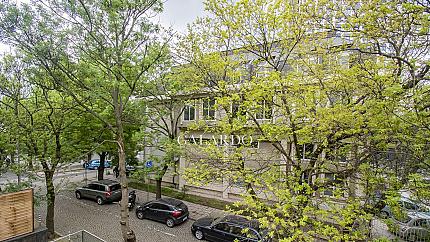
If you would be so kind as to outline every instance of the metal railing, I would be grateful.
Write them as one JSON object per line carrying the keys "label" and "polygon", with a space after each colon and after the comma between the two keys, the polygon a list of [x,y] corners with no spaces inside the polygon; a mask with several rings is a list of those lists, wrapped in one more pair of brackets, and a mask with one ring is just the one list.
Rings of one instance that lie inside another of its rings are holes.
{"label": "metal railing", "polygon": [[411,227],[403,230],[399,229],[390,232],[394,235],[399,238],[399,240],[409,241],[420,242],[430,242],[430,234],[429,230],[424,228]]}
{"label": "metal railing", "polygon": [[107,242],[100,238],[84,230],[82,230],[77,232],[76,232],[54,240],[54,242]]}

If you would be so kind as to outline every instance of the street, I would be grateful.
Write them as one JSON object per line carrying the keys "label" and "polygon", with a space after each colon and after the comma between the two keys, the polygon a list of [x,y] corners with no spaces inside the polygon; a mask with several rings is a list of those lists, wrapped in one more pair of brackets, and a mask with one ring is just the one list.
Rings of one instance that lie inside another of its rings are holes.
{"label": "street", "polygon": [[[90,200],[77,200],[74,195],[73,191],[62,190],[56,197],[55,222],[56,232],[62,235],[66,235],[81,230],[85,230],[107,241],[122,241],[122,238],[119,221],[119,206],[117,203],[107,204],[100,206],[95,202]],[[135,217],[134,210],[130,212],[130,224],[136,235],[138,241],[156,241],[160,242],[181,241],[197,241],[190,232],[190,228],[193,221],[189,220],[184,223],[169,229],[165,224],[147,220],[140,220]],[[44,202],[36,211],[42,215],[42,221],[44,220],[44,216],[46,209]]]}
{"label": "street", "polygon": [[[79,170],[58,174],[55,178],[56,190],[57,192],[55,206],[55,231],[61,235],[66,235],[81,230],[85,230],[109,242],[123,241],[119,223],[120,213],[119,203],[104,204],[100,206],[94,201],[84,199],[80,200],[75,198],[74,189],[78,184],[84,184],[85,170]],[[136,235],[137,241],[146,242],[155,241],[159,242],[182,241],[186,242],[191,241],[198,241],[191,233],[190,228],[195,219],[214,211],[214,209],[195,204],[185,203],[188,205],[190,213],[190,219],[183,223],[172,228],[169,228],[164,224],[148,220],[141,220],[137,219],[134,211],[130,211],[130,224]],[[39,206],[35,208],[35,215],[36,219],[40,216],[43,224],[45,222],[46,206],[46,202],[42,202]],[[146,201],[148,194],[150,199],[155,199],[154,194],[137,190],[138,204]],[[89,181],[96,179],[96,171],[87,171],[86,175]],[[115,180],[114,175],[106,175],[104,179],[110,179]],[[35,182],[38,188],[43,182]],[[44,189],[38,192],[44,194]]]}
{"label": "street", "polygon": [[[119,223],[120,213],[119,203],[104,204],[100,206],[94,201],[82,199],[80,200],[76,199],[74,192],[76,187],[85,184],[85,177],[90,181],[96,180],[97,171],[91,170],[86,171],[77,167],[74,169],[63,170],[55,174],[54,180],[56,191],[55,214],[55,231],[60,235],[64,236],[81,230],[85,230],[109,242],[123,241]],[[169,228],[164,224],[148,220],[141,220],[137,219],[134,211],[130,211],[130,225],[136,235],[137,241],[141,242],[152,241],[162,242],[181,241],[198,241],[191,233],[190,229],[192,224],[195,220],[208,214],[220,212],[216,209],[183,201],[188,206],[190,214],[190,220],[172,228]],[[376,218],[373,222],[372,237],[377,238],[385,237],[391,239],[398,239],[387,231],[387,226]],[[45,224],[46,208],[46,202],[42,201],[35,209],[35,227],[38,227],[38,218]],[[138,204],[151,200],[155,199],[155,194],[143,192],[145,191],[136,190]],[[32,182],[35,188],[35,192],[43,196],[46,192],[43,177],[39,176],[39,180]],[[110,169],[106,169],[105,179],[116,180]],[[13,175],[8,177],[13,179]]]}

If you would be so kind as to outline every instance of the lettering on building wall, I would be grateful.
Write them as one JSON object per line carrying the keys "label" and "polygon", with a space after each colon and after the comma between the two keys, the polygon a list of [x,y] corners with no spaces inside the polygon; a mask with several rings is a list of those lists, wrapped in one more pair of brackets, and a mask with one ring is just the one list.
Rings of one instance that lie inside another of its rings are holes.
{"label": "lettering on building wall", "polygon": [[181,145],[185,144],[185,143],[201,145],[212,144],[218,146],[244,146],[254,148],[259,148],[259,141],[254,139],[252,136],[244,135],[212,135],[211,138],[205,138],[201,135],[197,136],[192,135],[184,139],[181,138],[183,137],[178,137],[177,142]]}

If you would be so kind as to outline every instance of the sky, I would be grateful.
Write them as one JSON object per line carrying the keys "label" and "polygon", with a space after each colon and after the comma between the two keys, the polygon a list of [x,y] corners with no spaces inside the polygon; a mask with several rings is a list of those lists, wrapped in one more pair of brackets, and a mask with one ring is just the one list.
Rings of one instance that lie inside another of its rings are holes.
{"label": "sky", "polygon": [[[164,7],[164,11],[160,15],[155,17],[154,21],[159,21],[165,28],[171,27],[175,30],[185,35],[187,27],[187,24],[191,23],[198,17],[204,16],[204,9],[203,0],[165,0]],[[0,54],[10,50],[10,48],[0,43]]]}
{"label": "sky", "polygon": [[187,24],[191,23],[198,17],[204,16],[204,9],[203,0],[167,0],[164,4],[164,11],[159,17],[160,22],[164,27],[168,27],[172,26],[174,30],[182,33],[186,33],[186,28]]}

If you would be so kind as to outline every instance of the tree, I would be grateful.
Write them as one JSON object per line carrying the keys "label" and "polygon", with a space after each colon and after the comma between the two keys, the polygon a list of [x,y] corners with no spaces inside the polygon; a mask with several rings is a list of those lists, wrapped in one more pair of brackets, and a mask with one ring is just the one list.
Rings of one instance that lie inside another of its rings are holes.
{"label": "tree", "polygon": [[[156,188],[156,199],[161,198],[161,186],[163,178],[169,168],[172,168],[172,175],[175,177],[178,173],[179,158],[182,152],[177,142],[179,135],[179,130],[186,107],[194,109],[192,101],[187,100],[191,91],[197,90],[195,82],[191,81],[189,77],[185,79],[177,77],[184,74],[184,69],[172,67],[172,63],[168,61],[162,66],[160,66],[156,76],[145,84],[144,88],[139,93],[140,99],[138,104],[141,110],[140,112],[145,114],[142,119],[142,129],[136,138],[142,148],[151,150],[151,156],[144,158],[154,161],[154,166],[151,170],[155,172]],[[145,176],[146,171],[142,171],[138,176],[142,177]],[[178,182],[173,178],[173,183]]]}
{"label": "tree", "polygon": [[[429,3],[422,1],[391,1],[387,3],[380,1],[372,1],[365,5],[361,5],[358,1],[347,1],[346,5],[342,6],[335,3],[328,3],[324,6],[331,13],[324,16],[319,16],[322,28],[337,32],[350,37],[351,41],[349,45],[344,47],[343,49],[356,51],[365,55],[382,58],[387,64],[392,65],[390,69],[396,82],[391,86],[391,90],[385,97],[397,105],[387,106],[384,111],[387,116],[393,117],[390,122],[385,122],[378,136],[389,136],[391,143],[395,143],[397,153],[403,154],[406,164],[402,164],[402,174],[398,174],[399,178],[406,183],[409,179],[411,188],[415,195],[428,193],[421,191],[429,187],[423,185],[420,190],[415,187],[418,178],[429,171],[429,139],[428,125],[430,120],[428,113],[428,86],[430,66],[428,53],[429,43]],[[342,16],[341,20],[336,23],[330,17],[335,15]],[[419,195],[418,199],[428,200],[428,195],[423,197]]]}
{"label": "tree", "polygon": [[4,122],[2,123],[11,135],[15,135],[20,139],[20,144],[28,148],[24,151],[30,159],[34,159],[41,164],[45,176],[47,208],[46,223],[48,230],[48,236],[52,239],[55,235],[54,227],[55,197],[55,192],[53,180],[53,176],[59,165],[71,160],[71,157],[77,157],[76,150],[66,148],[73,147],[75,141],[67,134],[74,133],[69,130],[71,123],[72,125],[83,111],[75,108],[71,98],[60,93],[54,90],[47,79],[46,73],[25,63],[18,55],[14,57],[8,57],[11,66],[24,66],[27,68],[11,68],[7,73],[7,79],[2,79],[1,86],[2,93],[6,93],[12,89],[8,89],[8,83],[19,83],[21,86],[18,93],[19,97],[15,96],[4,96],[2,99],[2,113],[7,115],[14,114],[13,122]]}
{"label": "tree", "polygon": [[[76,2],[64,1],[40,1],[35,9],[25,4],[20,8],[6,3],[2,8],[1,15],[2,23],[0,27],[2,36],[5,42],[25,51],[34,62],[45,69],[56,89],[70,96],[79,105],[106,125],[113,133],[118,150],[122,196],[125,200],[128,196],[125,169],[124,116],[134,92],[162,60],[166,53],[166,46],[158,35],[160,31],[159,27],[150,21],[151,16],[161,11],[161,2],[154,0],[121,2],[103,1]],[[135,241],[135,236],[129,225],[127,203],[121,203],[121,219],[120,223],[124,241]],[[108,107],[113,119],[108,120],[92,109],[93,99],[98,100]]]}
{"label": "tree", "polygon": [[[398,72],[400,56],[389,56],[385,53],[374,53],[369,46],[379,33],[390,32],[391,36],[401,30],[405,36],[412,38],[427,29],[427,22],[420,15],[426,8],[398,1],[390,2],[390,15],[379,9],[385,9],[383,1],[373,1],[371,7],[351,1],[342,10],[354,9],[361,14],[342,12],[332,6],[341,7],[331,1],[323,2],[303,1],[299,4],[282,1],[206,1],[206,7],[211,17],[200,19],[189,30],[178,51],[185,60],[194,69],[193,76],[200,80],[203,94],[216,99],[216,109],[225,114],[215,124],[208,122],[197,122],[191,128],[229,137],[252,135],[258,136],[261,144],[272,147],[267,155],[251,150],[252,143],[237,144],[233,147],[226,148],[222,141],[204,146],[187,144],[187,158],[192,164],[185,175],[189,182],[205,184],[215,179],[243,183],[244,199],[238,203],[236,213],[242,213],[259,220],[262,226],[269,229],[270,234],[286,241],[313,241],[316,236],[329,236],[335,240],[353,240],[365,238],[368,234],[354,232],[355,219],[369,220],[374,212],[372,202],[377,191],[386,191],[386,196],[398,196],[398,189],[402,186],[396,179],[400,176],[387,161],[378,160],[374,153],[384,153],[396,144],[395,136],[402,136],[407,129],[401,121],[413,112],[398,108],[404,105],[410,107],[411,99],[398,91],[408,87],[410,83],[416,83],[417,77],[426,72],[426,59],[416,60],[419,65],[407,71],[410,75],[406,79]],[[410,51],[422,54],[427,47],[424,40],[429,35],[425,32],[415,43],[422,45],[411,47]],[[416,32],[401,29],[406,25],[397,25],[396,19],[416,24],[413,19],[420,20],[419,27],[412,27]],[[406,11],[413,10],[407,21],[403,15],[395,15],[398,6],[404,6]],[[348,21],[340,27],[331,21],[345,16]],[[392,23],[388,27],[379,23],[379,19]],[[340,33],[345,29],[352,34],[344,36]],[[343,206],[336,205],[335,199],[343,201]],[[384,41],[391,40],[388,33]],[[405,167],[410,167],[410,160]]]}
{"label": "tree", "polygon": [[22,62],[16,61],[15,56],[9,55],[5,55],[0,65],[1,85],[0,90],[1,94],[6,97],[5,100],[12,101],[14,102],[12,103],[1,101],[1,102],[5,107],[9,107],[14,112],[4,112],[2,123],[4,127],[3,132],[2,152],[4,157],[2,159],[4,162],[3,168],[8,168],[18,176],[18,185],[20,185],[21,180],[21,176],[24,172],[27,166],[27,161],[29,169],[33,169],[31,159],[23,161],[23,155],[20,151],[25,147],[20,143],[21,139],[21,134],[17,132],[19,124],[18,117],[19,119],[19,107],[21,99],[25,98],[28,87],[23,74],[19,74],[23,72],[26,66]]}

